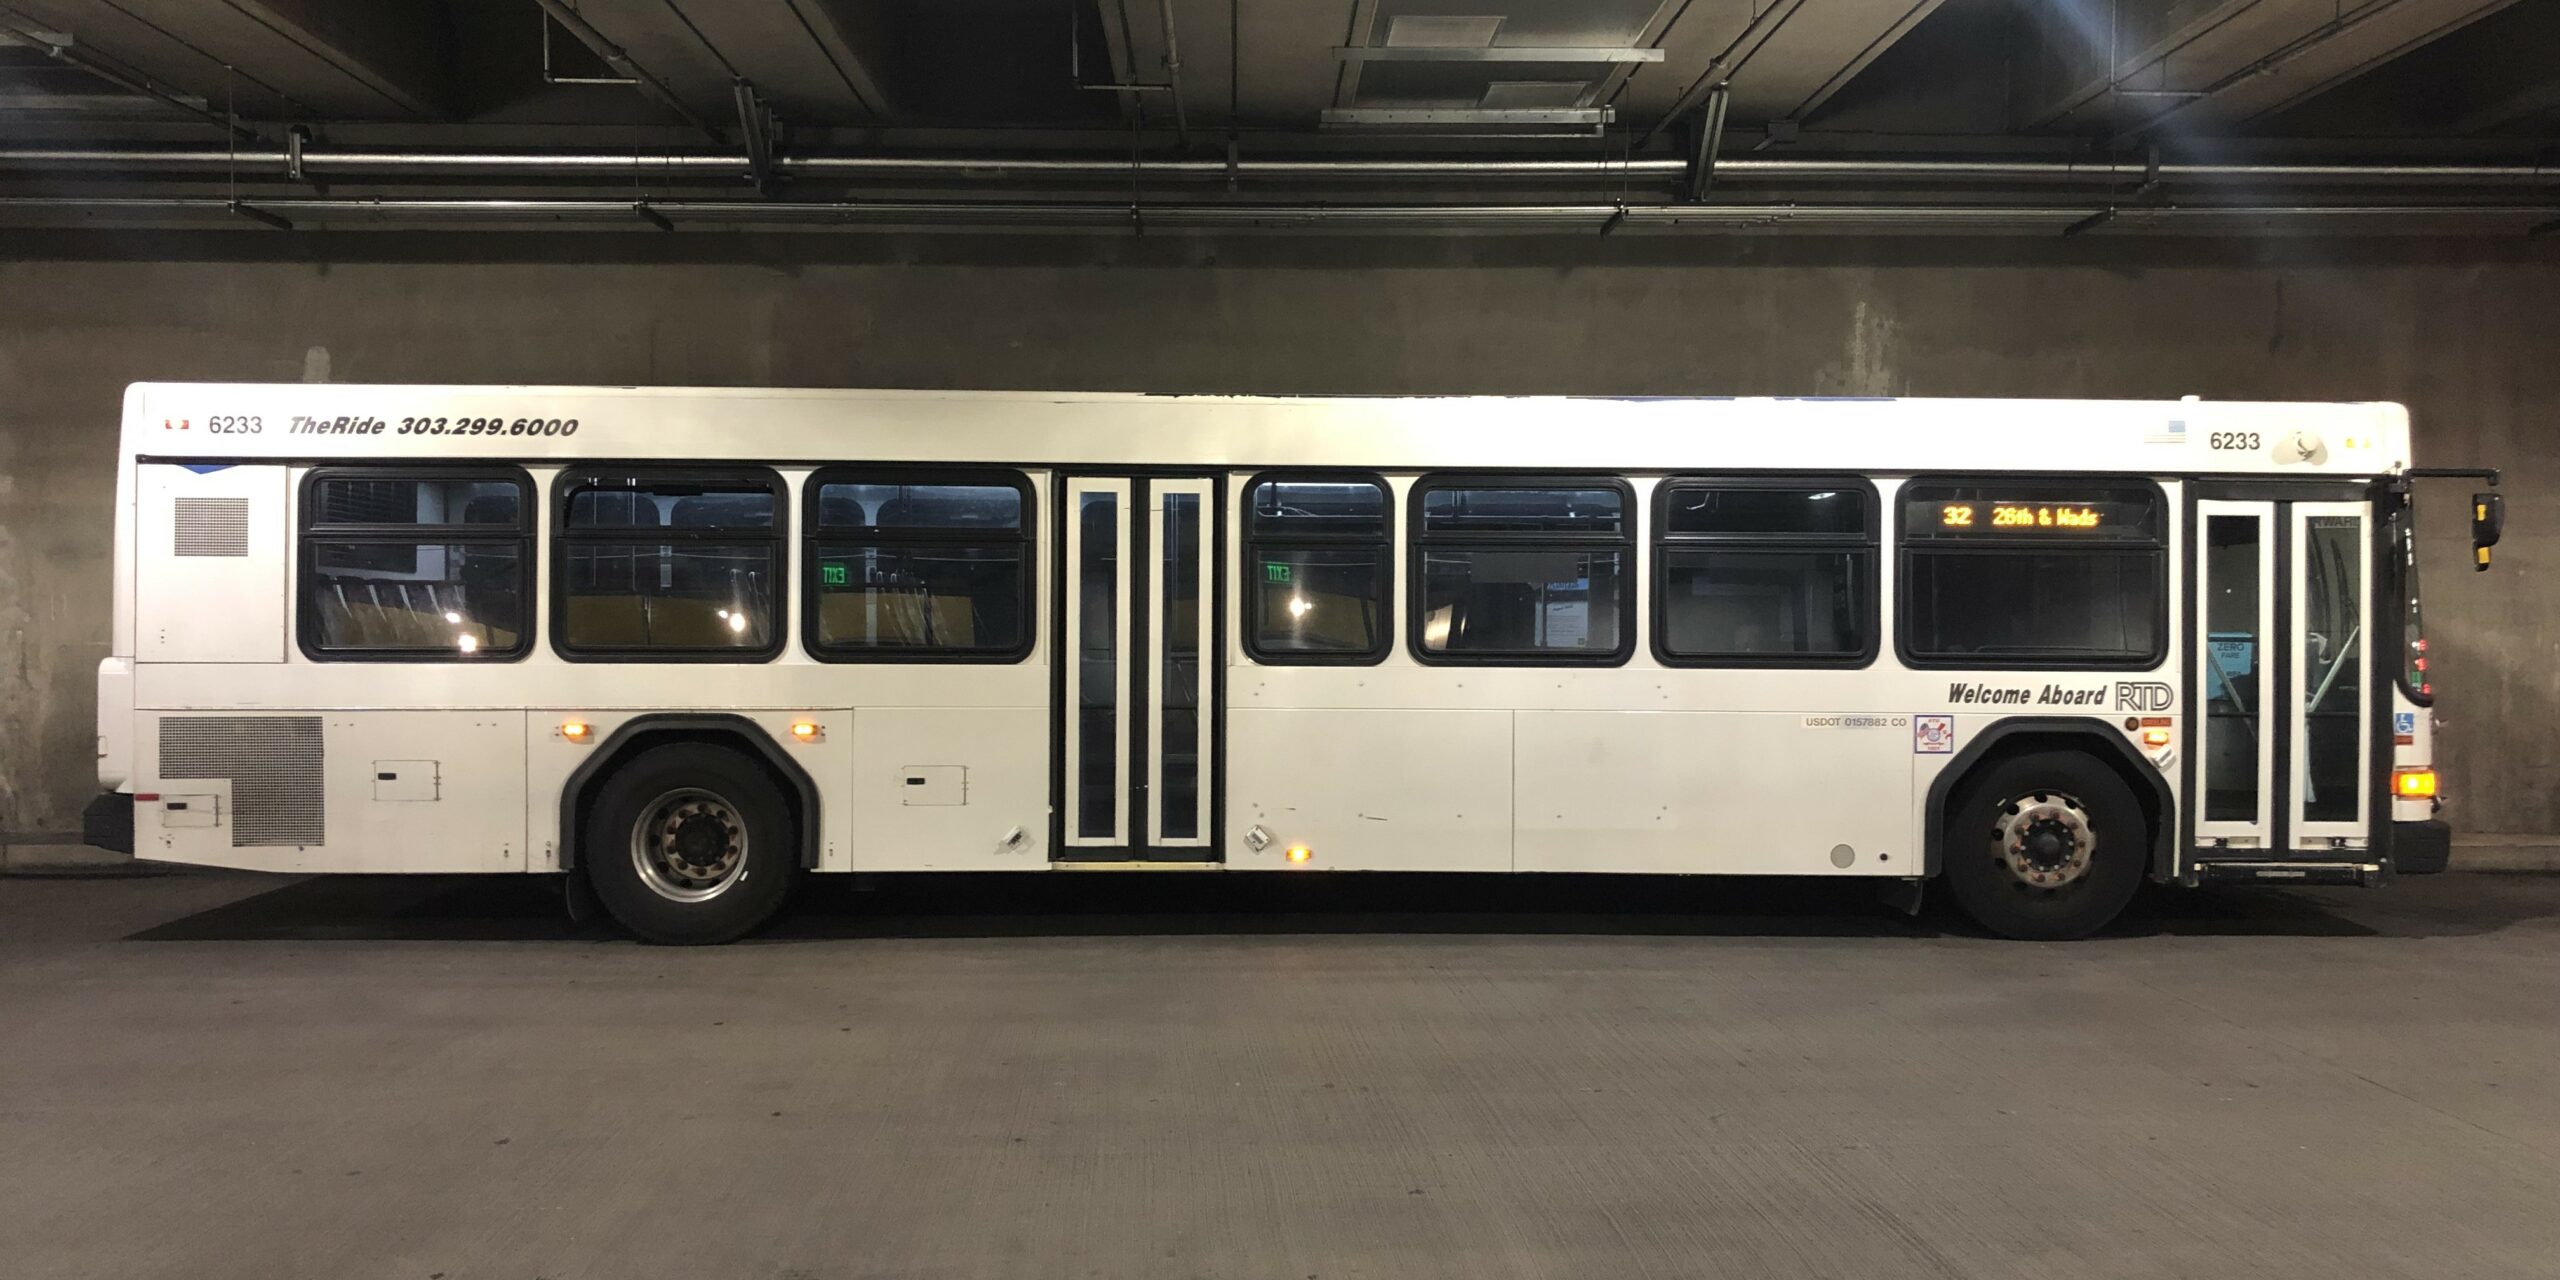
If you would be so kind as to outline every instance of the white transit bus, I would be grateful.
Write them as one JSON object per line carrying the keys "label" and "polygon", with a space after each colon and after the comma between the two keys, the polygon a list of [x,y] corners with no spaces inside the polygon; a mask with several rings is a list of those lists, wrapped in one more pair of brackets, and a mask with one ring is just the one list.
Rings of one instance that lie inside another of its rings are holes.
{"label": "white transit bus", "polygon": [[1986,929],[2022,938],[2081,937],[2111,920],[2145,880],[2369,883],[2444,867],[2414,574],[2408,416],[2399,405],[1878,399],[1313,398],[533,387],[137,384],[127,393],[118,483],[112,649],[100,672],[98,832],[152,860],[277,871],[570,873],[634,934],[663,943],[731,940],[768,919],[801,873],[1136,870],[1724,873],[1871,878],[1911,905],[1929,878]]}

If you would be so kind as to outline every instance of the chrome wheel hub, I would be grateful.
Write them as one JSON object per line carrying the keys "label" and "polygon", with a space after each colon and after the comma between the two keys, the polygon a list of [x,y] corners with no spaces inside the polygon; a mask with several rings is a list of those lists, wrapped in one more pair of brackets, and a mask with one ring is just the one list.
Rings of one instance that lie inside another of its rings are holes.
{"label": "chrome wheel hub", "polygon": [[2039,791],[2016,797],[2003,806],[1992,834],[1991,857],[2022,889],[2057,890],[2084,878],[2091,866],[2097,840],[2089,815],[2076,798],[2057,792]]}
{"label": "chrome wheel hub", "polygon": [[631,847],[634,866],[642,882],[663,898],[686,903],[701,902],[724,892],[744,875],[749,836],[739,811],[719,796],[694,787],[666,792],[644,808],[632,831]]}

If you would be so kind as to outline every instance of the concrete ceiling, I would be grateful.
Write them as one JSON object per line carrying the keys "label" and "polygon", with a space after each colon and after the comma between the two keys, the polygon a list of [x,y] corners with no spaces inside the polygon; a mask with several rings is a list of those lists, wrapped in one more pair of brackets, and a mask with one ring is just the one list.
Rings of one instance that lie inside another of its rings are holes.
{"label": "concrete ceiling", "polygon": [[1614,231],[1622,225],[2016,225],[2063,234],[2177,224],[2435,218],[2560,234],[2560,0],[0,0],[0,212],[35,221],[178,212],[272,225],[391,212],[553,221],[895,223],[1063,219],[1093,226],[1415,224],[1462,205],[1476,220]]}
{"label": "concrete ceiling", "polygon": [[[1057,130],[1180,123],[1196,131],[1386,136],[1415,146],[1470,134],[1587,136],[1608,125],[1640,135],[1693,117],[1713,87],[1729,86],[1727,126],[1817,144],[1840,102],[1897,102],[1940,134],[2129,142],[2200,137],[2371,135],[2548,133],[2560,86],[2560,40],[2499,42],[2471,60],[2421,56],[2492,17],[2547,31],[2560,0],[363,0],[0,0],[0,26],[20,47],[0,60],[0,121],[87,111],[147,119],[171,99],[272,124],[590,125],[601,119],[666,119],[674,110],[617,81],[652,80],[701,121],[734,124],[741,79],[784,121],[809,127]],[[2003,89],[1997,119],[1970,107],[1989,84]],[[2428,68],[2423,87],[2390,73],[2401,62]],[[543,16],[542,2],[573,12],[566,27]],[[1915,36],[1927,59],[1892,56]],[[2456,119],[2437,109],[2446,100],[2470,104]]]}

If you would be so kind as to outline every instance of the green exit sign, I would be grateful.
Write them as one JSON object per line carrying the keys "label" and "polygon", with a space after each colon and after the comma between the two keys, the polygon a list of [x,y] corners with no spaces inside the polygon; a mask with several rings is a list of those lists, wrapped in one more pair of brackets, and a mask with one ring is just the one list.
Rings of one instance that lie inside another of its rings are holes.
{"label": "green exit sign", "polygon": [[830,586],[842,586],[848,584],[848,567],[841,564],[826,564],[821,567],[822,584]]}
{"label": "green exit sign", "polygon": [[1266,583],[1287,583],[1291,581],[1291,566],[1284,562],[1265,562],[1264,566]]}

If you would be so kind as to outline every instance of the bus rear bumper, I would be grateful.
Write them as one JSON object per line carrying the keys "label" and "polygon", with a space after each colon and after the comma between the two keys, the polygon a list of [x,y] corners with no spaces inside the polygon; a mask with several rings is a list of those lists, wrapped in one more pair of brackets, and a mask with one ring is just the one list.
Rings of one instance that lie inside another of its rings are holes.
{"label": "bus rear bumper", "polygon": [[2452,840],[2450,825],[2441,819],[2392,823],[2392,862],[2396,873],[2411,875],[2435,874],[2445,871],[2449,865]]}
{"label": "bus rear bumper", "polygon": [[134,797],[131,793],[107,792],[94,797],[83,813],[83,842],[91,846],[113,852],[128,854],[134,853],[135,838]]}

